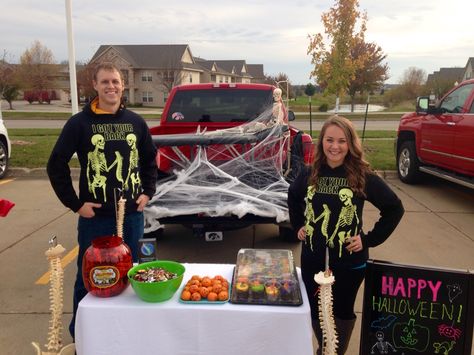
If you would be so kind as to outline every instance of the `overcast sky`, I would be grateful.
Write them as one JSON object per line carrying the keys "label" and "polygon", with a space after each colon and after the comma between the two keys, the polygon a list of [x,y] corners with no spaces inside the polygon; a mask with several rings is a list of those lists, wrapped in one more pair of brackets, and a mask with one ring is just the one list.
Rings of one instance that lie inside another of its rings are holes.
{"label": "overcast sky", "polygon": [[[109,44],[188,44],[193,55],[208,59],[243,59],[250,64],[263,64],[265,73],[275,75],[282,71],[288,75],[293,84],[305,84],[310,82],[309,74],[312,68],[309,57],[306,53],[309,41],[307,35],[324,31],[320,20],[322,12],[326,12],[335,2],[330,0],[293,0],[288,1],[272,0],[243,0],[239,1],[217,0],[176,0],[172,1],[152,0],[72,0],[73,24],[76,60],[85,61],[91,58],[100,45]],[[406,69],[412,66],[424,69],[428,74],[442,67],[464,67],[469,57],[474,57],[474,0],[359,0],[359,9],[367,11],[369,20],[365,40],[375,42],[385,51],[390,69],[389,83],[397,83]],[[38,40],[53,52],[56,62],[68,60],[68,54],[65,11],[65,0],[0,0],[0,50],[7,53],[7,60],[17,62],[24,51],[30,47],[33,41]]]}

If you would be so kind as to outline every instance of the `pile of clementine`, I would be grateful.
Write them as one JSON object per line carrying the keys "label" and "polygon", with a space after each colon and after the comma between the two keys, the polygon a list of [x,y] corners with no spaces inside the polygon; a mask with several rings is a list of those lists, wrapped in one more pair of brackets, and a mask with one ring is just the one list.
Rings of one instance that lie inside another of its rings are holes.
{"label": "pile of clementine", "polygon": [[199,301],[206,300],[210,302],[221,301],[227,301],[229,297],[229,283],[223,276],[219,275],[213,277],[194,275],[185,285],[181,293],[181,300],[186,301]]}

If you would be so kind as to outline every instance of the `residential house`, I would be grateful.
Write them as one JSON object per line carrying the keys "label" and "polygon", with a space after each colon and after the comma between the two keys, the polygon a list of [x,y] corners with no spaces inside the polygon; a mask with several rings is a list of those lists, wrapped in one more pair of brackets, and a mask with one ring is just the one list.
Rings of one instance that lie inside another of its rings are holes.
{"label": "residential house", "polygon": [[450,68],[440,68],[440,70],[428,75],[427,79],[427,83],[438,82],[449,82],[453,87],[457,83],[462,82],[465,69],[460,67],[452,67]]}
{"label": "residential house", "polygon": [[[245,60],[208,60],[193,56],[189,46],[185,44],[175,45],[101,45],[92,58],[90,63],[97,63],[105,61],[113,62],[122,71],[125,81],[124,97],[132,104],[142,104],[146,106],[163,106],[172,87],[178,85],[194,83],[205,83],[209,82],[222,83],[250,83],[253,79]],[[257,81],[263,76],[263,64],[251,65],[251,70],[258,76]]]}
{"label": "residential house", "polygon": [[465,65],[464,71],[463,80],[473,79],[474,77],[474,57],[470,57],[467,62],[466,67]]}
{"label": "residential house", "polygon": [[265,82],[266,78],[264,72],[264,68],[263,64],[247,64],[247,69],[249,74],[251,75],[252,79],[251,78],[252,83],[261,83]]}
{"label": "residential house", "polygon": [[107,61],[112,62],[120,68],[125,80],[125,87],[124,96],[131,104],[143,103],[143,105],[158,106],[163,105],[171,88],[176,85],[190,83],[199,83],[203,68],[195,62],[190,49],[188,45],[101,45],[90,61],[96,63]]}

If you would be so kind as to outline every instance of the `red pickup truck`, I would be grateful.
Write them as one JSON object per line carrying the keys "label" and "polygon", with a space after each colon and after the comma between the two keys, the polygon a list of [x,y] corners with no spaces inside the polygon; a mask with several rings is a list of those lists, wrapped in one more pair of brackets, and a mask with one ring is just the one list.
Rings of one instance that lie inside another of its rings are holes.
{"label": "red pickup truck", "polygon": [[421,181],[422,173],[426,173],[461,184],[474,189],[474,80],[467,80],[455,87],[439,100],[432,97],[421,97],[417,98],[416,112],[404,114],[399,123],[396,145],[397,169],[399,178],[406,183],[415,183]]}
{"label": "red pickup truck", "polygon": [[[301,166],[311,161],[314,147],[310,136],[288,125],[295,118],[293,112],[287,110],[281,101],[274,102],[274,86],[262,84],[210,84],[181,85],[173,88],[166,102],[159,125],[150,129],[155,144],[158,148],[157,161],[160,178],[155,196],[145,211],[146,225],[145,230],[149,233],[165,224],[180,224],[191,225],[203,231],[218,231],[226,227],[262,223],[277,223],[281,237],[292,240],[294,232],[290,227],[286,202],[288,182],[295,177]],[[275,108],[280,114],[275,115]]]}

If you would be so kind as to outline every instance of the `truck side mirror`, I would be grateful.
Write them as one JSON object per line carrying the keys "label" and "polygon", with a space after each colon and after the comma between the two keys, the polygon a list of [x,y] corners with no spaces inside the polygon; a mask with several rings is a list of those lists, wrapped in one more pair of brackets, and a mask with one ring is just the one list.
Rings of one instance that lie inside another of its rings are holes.
{"label": "truck side mirror", "polygon": [[429,97],[424,97],[418,97],[417,99],[416,108],[416,112],[419,113],[427,113],[429,108]]}

